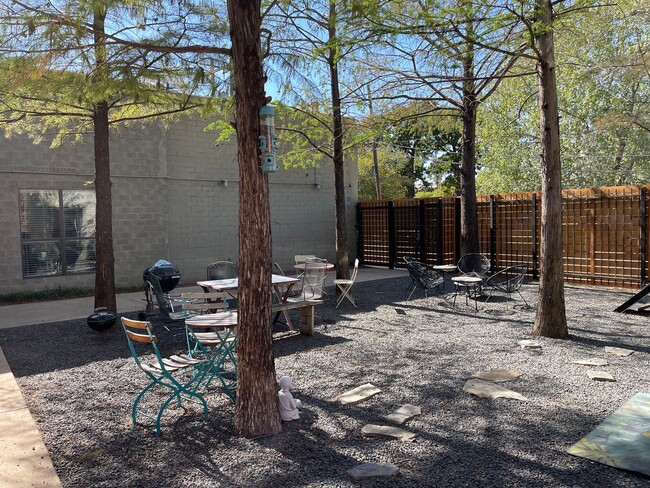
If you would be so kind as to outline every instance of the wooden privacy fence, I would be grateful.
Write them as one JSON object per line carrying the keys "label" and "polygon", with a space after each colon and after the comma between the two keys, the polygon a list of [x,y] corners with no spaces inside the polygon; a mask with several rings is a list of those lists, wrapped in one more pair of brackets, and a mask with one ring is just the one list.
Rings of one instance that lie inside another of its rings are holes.
{"label": "wooden privacy fence", "polygon": [[[563,259],[565,282],[633,288],[646,284],[648,265],[647,253],[649,204],[648,191],[650,185],[567,190],[563,191],[562,216]],[[403,266],[403,256],[413,256],[421,261],[433,264],[456,264],[460,256],[460,199],[456,197],[385,201],[361,201],[357,206],[358,255],[361,263],[391,267]],[[527,265],[531,274],[537,278],[539,261],[541,205],[539,193],[520,193],[478,196],[479,247],[482,253],[489,257],[494,270],[517,264]]]}

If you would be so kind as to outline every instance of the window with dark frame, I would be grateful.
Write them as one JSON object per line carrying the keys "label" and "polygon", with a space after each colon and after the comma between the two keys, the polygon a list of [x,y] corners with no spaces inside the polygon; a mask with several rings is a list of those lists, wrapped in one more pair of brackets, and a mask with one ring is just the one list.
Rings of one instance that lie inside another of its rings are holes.
{"label": "window with dark frame", "polygon": [[95,272],[95,192],[91,190],[19,190],[20,223],[23,278],[90,273]]}

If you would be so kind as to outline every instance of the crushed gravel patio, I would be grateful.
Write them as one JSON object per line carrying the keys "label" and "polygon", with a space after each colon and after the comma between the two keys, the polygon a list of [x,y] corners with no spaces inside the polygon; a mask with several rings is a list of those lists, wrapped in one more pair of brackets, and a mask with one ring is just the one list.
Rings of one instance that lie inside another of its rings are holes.
{"label": "crushed gravel patio", "polygon": [[[283,424],[283,431],[275,436],[250,440],[233,436],[233,404],[216,386],[206,394],[211,416],[205,422],[199,408],[191,404],[185,409],[170,408],[163,418],[163,437],[157,437],[152,422],[145,419],[133,429],[130,416],[133,399],[146,383],[145,375],[135,366],[119,323],[104,335],[91,331],[83,319],[0,330],[0,343],[65,487],[533,487],[650,487],[648,476],[619,470],[570,455],[564,452],[636,393],[650,391],[650,317],[612,312],[632,294],[621,290],[569,286],[565,287],[570,340],[540,339],[541,349],[522,349],[517,342],[531,337],[535,311],[522,306],[521,300],[480,300],[478,313],[459,296],[456,309],[439,296],[424,298],[419,291],[406,303],[409,278],[395,278],[357,283],[353,290],[359,309],[346,302],[337,310],[332,302],[318,307],[315,334],[310,337],[289,333],[280,325],[273,326],[277,376],[288,375],[293,379],[292,394],[303,402],[300,420]],[[462,391],[471,374],[492,369],[515,369],[523,376],[502,385],[526,396],[528,401],[478,398]],[[365,424],[386,424],[381,419],[406,403],[420,406],[423,413],[401,426],[417,435],[412,442],[363,437],[361,430]],[[345,471],[365,462],[394,463],[401,471],[396,477],[355,482]],[[338,394],[369,382],[383,391],[363,403],[343,406],[334,401]],[[609,365],[596,368],[613,374],[615,382],[595,382],[586,375],[590,367],[571,363],[575,359],[605,358]],[[164,346],[167,351],[182,351],[184,335],[170,335]],[[528,282],[521,291],[529,304],[536,302],[537,284]],[[624,358],[605,352],[606,345],[635,350]],[[149,315],[159,330],[165,323],[158,314]],[[182,324],[168,325],[179,330]]]}

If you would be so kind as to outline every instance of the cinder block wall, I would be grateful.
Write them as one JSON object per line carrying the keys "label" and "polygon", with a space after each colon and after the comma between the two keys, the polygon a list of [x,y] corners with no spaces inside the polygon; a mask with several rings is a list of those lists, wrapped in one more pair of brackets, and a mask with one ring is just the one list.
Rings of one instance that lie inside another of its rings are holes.
{"label": "cinder block wall", "polygon": [[[117,285],[134,285],[142,283],[142,271],[159,259],[167,259],[180,268],[183,282],[191,283],[204,278],[207,264],[220,259],[238,259],[238,173],[235,141],[215,147],[215,134],[204,132],[206,121],[185,118],[165,128],[154,122],[133,128],[122,128],[111,133],[111,162],[113,201],[113,227],[116,279]],[[92,140],[51,150],[48,141],[37,145],[22,136],[10,139],[0,138],[0,203],[3,209],[0,215],[0,294],[18,291],[94,286],[94,274],[62,276],[26,279],[22,278],[18,193],[19,189],[88,189],[94,173]],[[330,161],[317,168],[281,170],[270,176],[273,257],[285,270],[291,270],[294,254],[315,254],[331,261],[335,260],[334,175]],[[356,165],[348,164],[346,170],[350,258],[355,258],[356,236],[354,225],[358,175]]]}

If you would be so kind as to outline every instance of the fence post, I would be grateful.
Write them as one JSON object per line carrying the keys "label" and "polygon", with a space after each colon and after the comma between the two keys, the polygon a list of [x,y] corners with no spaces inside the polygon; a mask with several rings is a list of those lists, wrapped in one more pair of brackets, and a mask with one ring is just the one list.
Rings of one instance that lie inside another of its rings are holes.
{"label": "fence post", "polygon": [[494,195],[490,195],[490,255],[491,269],[495,271],[496,265],[496,201]]}
{"label": "fence post", "polygon": [[460,243],[461,237],[461,227],[460,223],[461,217],[461,204],[460,197],[455,197],[454,204],[455,202],[455,263],[460,259],[461,247]]}
{"label": "fence post", "polygon": [[444,207],[443,198],[438,198],[437,215],[437,262],[440,266],[444,264]]}
{"label": "fence post", "polygon": [[532,242],[532,270],[533,278],[536,279],[538,278],[538,255],[537,251],[538,247],[537,243],[538,239],[537,231],[538,215],[538,205],[537,194],[533,192],[532,197]]}
{"label": "fence post", "polygon": [[393,201],[388,201],[388,236],[389,258],[389,269],[394,269],[395,265],[396,257],[395,228],[395,219]]}
{"label": "fence post", "polygon": [[426,234],[425,211],[425,206],[424,199],[420,198],[419,201],[419,252],[419,260],[424,263],[426,260]]}
{"label": "fence post", "polygon": [[647,193],[646,188],[641,187],[639,197],[640,213],[640,250],[639,255],[640,263],[640,286],[644,286],[646,284],[647,272],[647,267],[646,263],[647,257],[647,224],[646,205]]}
{"label": "fence post", "polygon": [[363,248],[364,250],[363,241],[363,227],[362,223],[363,215],[362,209],[359,203],[357,203],[356,208],[356,219],[357,241],[357,258],[359,259],[360,263],[364,263],[364,255]]}

